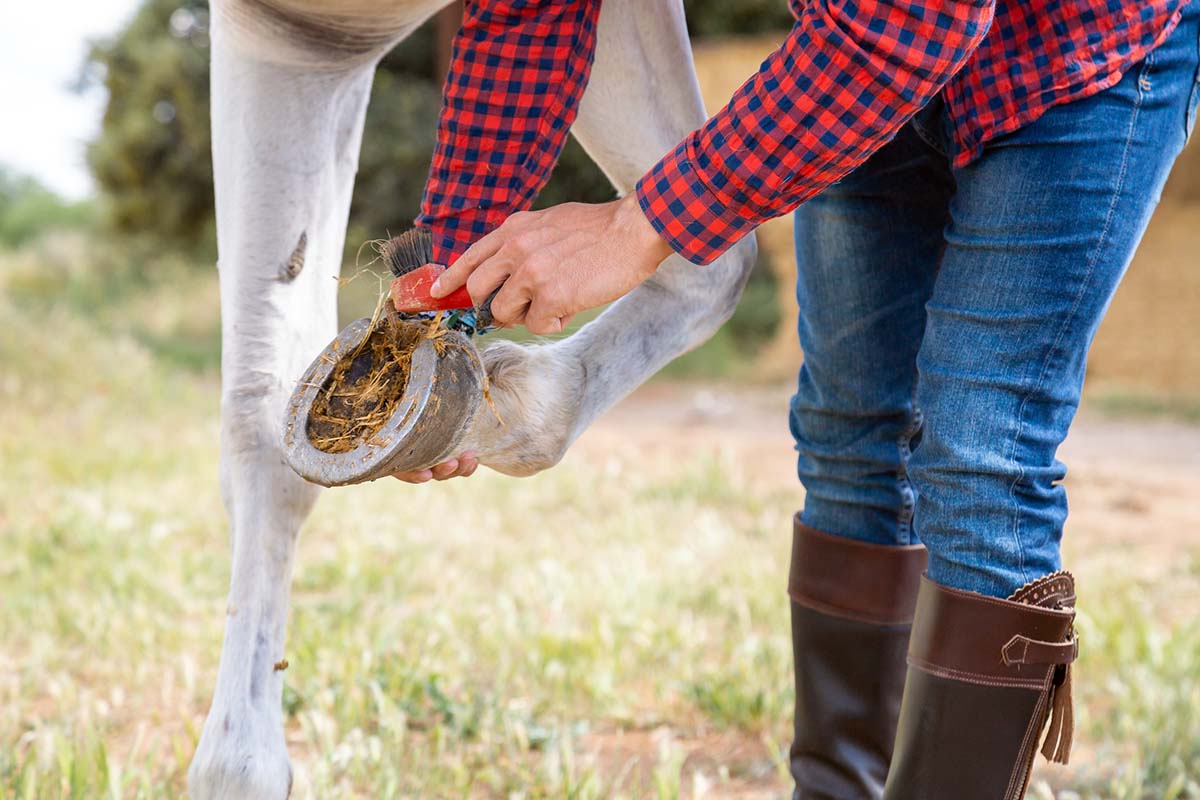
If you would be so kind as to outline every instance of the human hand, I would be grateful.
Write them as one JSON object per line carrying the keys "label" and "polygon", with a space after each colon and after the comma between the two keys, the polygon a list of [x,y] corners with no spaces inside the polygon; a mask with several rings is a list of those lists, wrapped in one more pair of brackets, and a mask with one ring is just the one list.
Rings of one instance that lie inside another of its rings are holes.
{"label": "human hand", "polygon": [[396,473],[393,477],[405,482],[416,484],[424,483],[433,480],[441,481],[456,477],[468,477],[474,473],[479,464],[476,454],[472,452],[468,452],[455,459],[448,460],[429,469]]}
{"label": "human hand", "polygon": [[500,286],[490,308],[497,323],[506,326],[524,325],[532,334],[558,334],[576,313],[618,299],[649,277],[672,251],[644,216],[634,195],[604,204],[568,203],[540,211],[516,213],[494,231],[476,242],[432,284],[431,294],[438,299],[465,285],[477,306]]}

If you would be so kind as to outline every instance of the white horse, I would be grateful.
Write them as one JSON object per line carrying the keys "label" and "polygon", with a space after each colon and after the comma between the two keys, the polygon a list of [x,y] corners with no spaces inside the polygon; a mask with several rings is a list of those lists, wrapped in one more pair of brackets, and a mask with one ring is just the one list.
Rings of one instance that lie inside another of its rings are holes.
{"label": "white horse", "polygon": [[[288,469],[281,454],[280,429],[287,397],[308,363],[337,332],[336,287],[366,108],[376,62],[449,0],[216,0],[213,5],[212,116],[222,318],[221,488],[231,527],[233,562],[226,627],[214,697],[187,780],[193,800],[283,800],[291,791],[291,771],[284,738],[281,699],[283,673],[273,667],[283,657],[293,555],[297,534],[320,492]],[[493,345],[484,356],[505,427],[484,413],[468,441],[483,463],[508,474],[527,475],[551,466],[598,415],[675,357],[707,339],[731,314],[754,261],[756,246],[751,235],[711,266],[698,268],[673,257],[649,280],[570,338],[539,346]],[[620,192],[629,192],[643,173],[707,118],[695,77],[680,0],[604,0],[594,67],[573,132]]]}

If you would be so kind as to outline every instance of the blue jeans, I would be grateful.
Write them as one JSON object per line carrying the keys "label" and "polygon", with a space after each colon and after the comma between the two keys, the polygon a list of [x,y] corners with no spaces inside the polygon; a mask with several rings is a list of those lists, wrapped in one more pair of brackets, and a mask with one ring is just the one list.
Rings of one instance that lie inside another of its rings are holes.
{"label": "blue jeans", "polygon": [[801,344],[805,357],[789,417],[806,495],[803,522],[829,533],[882,544],[924,543],[929,551],[929,577],[943,585],[1000,597],[1060,567],[1060,542],[1067,511],[1063,465],[1055,456],[1078,407],[1090,342],[1152,214],[1171,166],[1194,124],[1200,89],[1200,2],[1192,2],[1175,32],[1118,84],[1089,98],[1052,108],[1033,124],[992,141],[977,161],[959,169],[951,165],[945,108],[936,99],[859,169],[798,209],[795,216]]}

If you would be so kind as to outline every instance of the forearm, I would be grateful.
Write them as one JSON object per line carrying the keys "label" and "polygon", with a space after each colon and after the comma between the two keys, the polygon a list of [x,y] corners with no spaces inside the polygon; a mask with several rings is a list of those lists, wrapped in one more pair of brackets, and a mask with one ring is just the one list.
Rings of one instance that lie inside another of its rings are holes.
{"label": "forearm", "polygon": [[638,184],[639,203],[654,227],[676,252],[696,263],[707,264],[760,223],[782,215],[853,170],[888,140],[959,71],[988,31],[995,0],[957,0],[923,3],[918,0],[902,0],[885,4],[844,0],[814,0],[798,13],[798,21],[786,41],[738,91],[728,105],[657,164]]}
{"label": "forearm", "polygon": [[417,223],[430,228],[434,235],[434,257],[449,264],[473,242],[500,225],[511,214],[528,208],[547,180],[561,152],[587,82],[595,46],[600,0],[531,0],[527,2],[492,0],[467,1],[462,28],[456,37],[439,120],[437,144]]}

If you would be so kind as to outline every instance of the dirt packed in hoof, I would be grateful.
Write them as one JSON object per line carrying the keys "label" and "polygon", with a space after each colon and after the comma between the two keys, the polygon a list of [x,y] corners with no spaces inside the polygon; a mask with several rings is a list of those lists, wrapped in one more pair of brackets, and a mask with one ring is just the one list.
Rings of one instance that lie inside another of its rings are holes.
{"label": "dirt packed in hoof", "polygon": [[344,453],[355,449],[378,433],[393,415],[403,396],[409,379],[413,352],[422,341],[430,337],[432,327],[403,320],[393,314],[385,314],[378,319],[365,339],[347,356],[343,356],[318,393],[308,414],[307,435],[314,447],[328,453]]}

